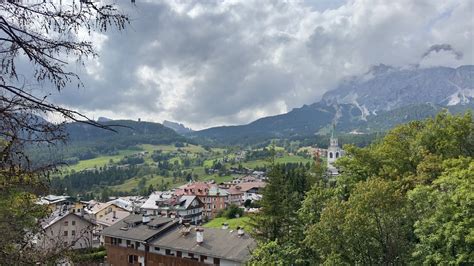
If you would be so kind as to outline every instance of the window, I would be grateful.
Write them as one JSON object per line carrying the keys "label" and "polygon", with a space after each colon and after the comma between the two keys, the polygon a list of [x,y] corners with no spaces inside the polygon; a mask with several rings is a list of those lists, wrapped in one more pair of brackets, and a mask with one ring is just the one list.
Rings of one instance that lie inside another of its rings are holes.
{"label": "window", "polygon": [[168,249],[166,249],[165,252],[166,255],[171,255],[171,251]]}
{"label": "window", "polygon": [[131,243],[131,241],[129,240],[126,241],[127,246],[129,246]]}
{"label": "window", "polygon": [[111,244],[114,245],[118,245],[118,243],[119,243],[121,239],[113,238],[111,238]]}
{"label": "window", "polygon": [[68,226],[68,221],[64,221],[64,226]]}
{"label": "window", "polygon": [[72,225],[75,226],[76,225],[76,221],[72,221]]}
{"label": "window", "polygon": [[194,258],[194,254],[192,253],[188,253],[188,256],[192,258]]}
{"label": "window", "polygon": [[158,247],[154,247],[155,252],[156,251],[159,251],[161,249]]}
{"label": "window", "polygon": [[332,160],[333,156],[333,153],[331,152],[330,151],[329,156]]}
{"label": "window", "polygon": [[177,257],[182,257],[182,252],[181,251],[177,251]]}
{"label": "window", "polygon": [[215,265],[220,265],[220,259],[218,258],[214,258],[213,263]]}
{"label": "window", "polygon": [[132,264],[133,263],[138,262],[138,256],[136,255],[128,255],[128,262]]}
{"label": "window", "polygon": [[64,231],[63,234],[63,236],[68,236],[68,231]]}
{"label": "window", "polygon": [[137,250],[140,246],[140,243],[138,242],[136,242],[136,248]]}
{"label": "window", "polygon": [[207,256],[201,255],[200,257],[200,261],[203,262],[207,259]]}
{"label": "window", "polygon": [[339,156],[339,152],[336,152],[335,157],[336,158],[340,157]]}
{"label": "window", "polygon": [[71,233],[72,236],[75,236],[75,230],[72,230]]}

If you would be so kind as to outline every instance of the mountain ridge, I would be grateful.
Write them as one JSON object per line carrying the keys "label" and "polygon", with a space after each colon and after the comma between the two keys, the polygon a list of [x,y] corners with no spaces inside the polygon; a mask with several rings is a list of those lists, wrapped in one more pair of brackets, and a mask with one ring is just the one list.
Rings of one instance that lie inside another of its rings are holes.
{"label": "mountain ridge", "polygon": [[[333,123],[337,124],[337,130],[348,133],[355,130],[367,133],[378,131],[384,131],[400,123],[405,123],[412,120],[433,116],[444,108],[452,112],[463,112],[474,109],[474,65],[466,65],[455,68],[443,67],[419,68],[397,68],[385,65],[373,66],[365,75],[347,78],[336,89],[326,92],[319,102],[292,109],[288,113],[261,118],[244,125],[226,126],[215,127],[193,132],[189,136],[203,138],[213,141],[232,144],[253,139],[255,141],[271,138],[280,138],[327,133]],[[392,122],[386,119],[392,117]]]}

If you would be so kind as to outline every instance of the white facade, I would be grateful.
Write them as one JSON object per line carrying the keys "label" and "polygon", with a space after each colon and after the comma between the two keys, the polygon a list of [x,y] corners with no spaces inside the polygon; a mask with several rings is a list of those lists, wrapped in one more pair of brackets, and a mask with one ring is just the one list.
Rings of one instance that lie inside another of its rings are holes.
{"label": "white facade", "polygon": [[330,139],[330,144],[327,151],[327,164],[328,170],[331,175],[338,175],[338,171],[334,164],[337,160],[338,159],[344,155],[344,150],[341,149],[338,144],[338,139],[332,136]]}

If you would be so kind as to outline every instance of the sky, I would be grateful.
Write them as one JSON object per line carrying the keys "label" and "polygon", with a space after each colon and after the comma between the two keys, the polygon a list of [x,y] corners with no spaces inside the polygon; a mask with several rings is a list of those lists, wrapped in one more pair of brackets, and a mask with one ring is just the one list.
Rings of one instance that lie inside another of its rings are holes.
{"label": "sky", "polygon": [[158,122],[165,120],[177,121],[196,129],[222,125],[244,124],[265,116],[280,114],[303,105],[317,102],[326,91],[336,89],[339,82],[351,76],[364,74],[372,65],[385,64],[400,67],[417,66],[421,67],[444,66],[454,67],[474,63],[474,1],[470,0],[365,0],[275,1],[252,0],[196,1],[190,0],[178,1],[137,0],[135,5],[123,0],[117,2],[122,10],[131,17],[131,24],[120,33],[114,30],[79,37],[93,42],[100,57],[86,61],[85,67],[76,66],[72,69],[79,73],[84,87],[71,86],[59,93],[51,93],[52,101],[83,112],[92,118],[105,117],[116,119],[139,119]]}

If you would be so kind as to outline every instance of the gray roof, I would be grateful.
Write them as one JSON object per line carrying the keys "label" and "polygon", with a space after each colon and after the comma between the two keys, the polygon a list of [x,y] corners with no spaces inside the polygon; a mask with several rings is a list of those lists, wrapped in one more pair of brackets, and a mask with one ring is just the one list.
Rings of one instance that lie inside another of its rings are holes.
{"label": "gray roof", "polygon": [[229,194],[227,190],[220,188],[216,186],[214,186],[210,188],[208,194],[210,196],[228,196]]}
{"label": "gray roof", "polygon": [[216,228],[204,228],[204,241],[202,244],[198,245],[196,241],[196,232],[194,227],[186,236],[181,233],[185,226],[179,226],[167,232],[149,243],[153,246],[157,246],[161,248],[168,248],[192,253],[196,254],[225,259],[238,262],[246,262],[250,257],[250,252],[256,245],[255,240],[246,233],[242,236],[238,238],[237,230],[228,230]]}
{"label": "gray roof", "polygon": [[50,214],[51,215],[41,221],[41,226],[42,224],[43,229],[45,229],[63,219],[64,218],[69,216],[72,215],[76,216],[82,220],[93,225],[95,225],[96,224],[91,221],[86,219],[85,218],[74,213],[68,212],[62,212],[61,209]]}
{"label": "gray roof", "polygon": [[136,241],[145,242],[161,234],[167,230],[177,225],[178,221],[170,218],[157,216],[149,216],[150,220],[146,225],[142,223],[142,214],[133,214],[110,226],[104,229],[101,234],[107,236],[118,238],[127,239]]}
{"label": "gray roof", "polygon": [[193,201],[196,200],[200,203],[198,204],[202,204],[202,203],[197,196],[193,195],[183,195],[179,200],[177,205],[175,205],[176,210],[177,209],[180,209],[187,210],[190,206]]}

